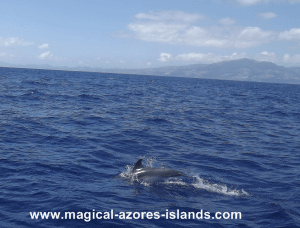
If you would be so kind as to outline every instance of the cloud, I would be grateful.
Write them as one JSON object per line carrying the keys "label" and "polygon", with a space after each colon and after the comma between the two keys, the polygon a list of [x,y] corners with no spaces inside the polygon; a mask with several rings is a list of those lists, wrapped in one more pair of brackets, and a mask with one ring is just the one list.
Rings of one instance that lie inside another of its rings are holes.
{"label": "cloud", "polygon": [[132,23],[128,25],[128,27],[131,31],[135,32],[137,38],[145,41],[154,42],[161,42],[174,43],[178,42],[178,39],[182,32],[183,32],[187,29],[187,25],[181,24],[171,24],[163,22],[139,22],[135,23]]}
{"label": "cloud", "polygon": [[192,14],[181,11],[165,11],[155,12],[151,11],[148,13],[138,13],[135,17],[138,19],[142,20],[147,19],[145,20],[164,21],[169,21],[167,20],[176,21],[180,21],[189,23],[194,22],[198,20],[203,18],[203,16],[199,14]]}
{"label": "cloud", "polygon": [[219,20],[220,23],[226,25],[230,25],[235,23],[235,20],[232,19],[228,17],[227,18],[223,18]]}
{"label": "cloud", "polygon": [[44,44],[38,46],[39,49],[48,49],[49,48],[49,44],[48,43],[44,43]]}
{"label": "cloud", "polygon": [[127,63],[123,60],[119,60],[120,63],[124,64]]}
{"label": "cloud", "polygon": [[[257,27],[248,27],[244,28],[238,27],[228,28],[227,26],[223,27],[218,27],[214,26],[210,27],[202,27],[179,21],[163,21],[158,20],[159,16],[155,13],[155,19],[148,17],[143,17],[149,20],[141,20],[128,24],[128,29],[134,32],[136,38],[148,42],[156,42],[172,44],[188,45],[200,47],[234,48],[246,48],[256,46],[268,42],[274,38],[275,33],[271,31],[265,31]],[[235,22],[231,18],[223,18],[220,22],[227,25]]]}
{"label": "cloud", "polygon": [[172,55],[168,53],[161,53],[159,58],[157,59],[162,62],[173,61],[178,61],[183,62],[181,61],[190,62],[194,62],[209,63],[213,63],[228,60],[234,60],[244,58],[248,57],[247,56],[245,52],[239,54],[235,52],[236,53],[234,53],[230,55],[218,55],[211,53],[206,53],[208,54],[202,53],[194,53],[180,54],[176,56],[172,57]]}
{"label": "cloud", "polygon": [[245,27],[240,33],[238,37],[240,39],[250,40],[259,39],[263,39],[267,38],[271,36],[273,32],[269,31],[264,31],[258,27]]}
{"label": "cloud", "polygon": [[45,52],[39,55],[39,59],[44,59],[53,57],[53,55],[50,51],[46,51],[48,52]]}
{"label": "cloud", "polygon": [[259,13],[260,18],[265,19],[271,19],[276,17],[277,15],[274,13],[270,12],[266,12],[264,13]]}
{"label": "cloud", "polygon": [[158,61],[162,62],[166,62],[170,60],[171,60],[172,56],[171,54],[167,53],[161,53],[159,59],[158,57]]}
{"label": "cloud", "polygon": [[300,28],[292,28],[291,30],[282,32],[278,35],[278,38],[281,40],[300,40]]}
{"label": "cloud", "polygon": [[41,60],[56,61],[64,61],[68,59],[69,58],[65,58],[54,55],[52,52],[48,51],[41,53],[37,58]]}
{"label": "cloud", "polygon": [[7,53],[1,53],[0,51],[0,57],[8,56],[7,55]]}
{"label": "cloud", "polygon": [[247,56],[245,52],[239,54],[235,52],[236,53],[234,53],[230,55],[218,55],[211,53],[206,54],[200,53],[195,53],[181,54],[175,57],[176,60],[185,61],[196,61],[206,63],[211,63],[229,60],[234,60],[244,58],[248,57]]}
{"label": "cloud", "polygon": [[234,42],[236,47],[245,47],[243,48],[257,46],[263,43],[267,43],[268,42],[274,38],[275,32],[269,31],[265,31],[261,29],[258,27],[246,27],[240,32],[237,38]]}
{"label": "cloud", "polygon": [[300,0],[235,0],[242,5],[248,6],[255,5],[259,3],[263,3],[276,2],[282,2],[287,1],[291,4],[293,4],[300,3]]}
{"label": "cloud", "polygon": [[260,61],[276,62],[276,54],[274,52],[270,52],[264,51],[262,52],[256,56],[256,59]]}
{"label": "cloud", "polygon": [[296,54],[292,56],[289,54],[285,54],[283,58],[283,62],[290,63],[295,63],[299,64],[300,62],[300,54]]}
{"label": "cloud", "polygon": [[0,46],[4,46],[8,47],[13,46],[29,46],[33,44],[33,42],[26,41],[22,39],[15,37],[7,37],[9,38],[0,37]]}
{"label": "cloud", "polygon": [[260,53],[262,54],[260,55],[267,56],[275,56],[277,55],[273,52],[271,52],[264,51]]}
{"label": "cloud", "polygon": [[237,0],[237,2],[243,5],[250,6],[250,5],[254,5],[258,3],[265,2],[269,2],[269,0]]}

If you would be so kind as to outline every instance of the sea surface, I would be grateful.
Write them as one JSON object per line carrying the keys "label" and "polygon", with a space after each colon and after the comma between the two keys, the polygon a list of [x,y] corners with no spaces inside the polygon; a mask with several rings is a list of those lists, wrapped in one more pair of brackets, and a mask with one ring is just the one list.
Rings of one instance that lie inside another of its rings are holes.
{"label": "sea surface", "polygon": [[[280,227],[300,227],[300,85],[277,84],[167,77],[24,69],[0,68],[0,227]],[[131,172],[133,166],[140,157],[146,167],[173,169],[183,172],[186,176],[150,182],[138,180]],[[61,212],[59,219],[32,218],[32,212]],[[132,212],[131,219],[111,218],[111,213],[121,215],[123,211],[126,215]],[[77,219],[64,218],[65,212],[74,212]],[[240,212],[241,218],[231,219],[232,212]],[[150,214],[155,212],[165,215],[158,217]],[[102,212],[102,219],[96,218],[97,213]],[[201,212],[209,216],[200,218]],[[191,216],[198,214],[198,219]],[[147,211],[149,218],[144,217]],[[224,215],[221,219],[217,216]]]}

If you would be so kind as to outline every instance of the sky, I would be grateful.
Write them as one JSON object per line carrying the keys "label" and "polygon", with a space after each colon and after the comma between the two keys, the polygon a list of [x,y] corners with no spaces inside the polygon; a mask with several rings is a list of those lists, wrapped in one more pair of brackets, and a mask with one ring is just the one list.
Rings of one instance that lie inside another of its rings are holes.
{"label": "sky", "polygon": [[0,63],[7,63],[22,66],[30,64],[73,67],[80,66],[99,68],[142,68],[185,65],[201,63],[209,64],[221,61],[248,58],[260,61],[270,61],[282,66],[300,66],[300,0],[131,0],[112,0],[108,1],[92,0],[53,0],[49,1],[31,0],[0,0]]}

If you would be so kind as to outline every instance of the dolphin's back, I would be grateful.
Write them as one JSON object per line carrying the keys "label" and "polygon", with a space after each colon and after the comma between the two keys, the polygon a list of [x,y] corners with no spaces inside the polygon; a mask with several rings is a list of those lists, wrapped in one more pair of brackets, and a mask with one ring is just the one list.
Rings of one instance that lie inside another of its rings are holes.
{"label": "dolphin's back", "polygon": [[142,165],[142,159],[139,159],[135,164],[133,168],[132,173],[136,175],[138,179],[151,180],[157,180],[165,178],[180,176],[185,176],[182,172],[170,169],[155,168],[151,168],[145,167]]}

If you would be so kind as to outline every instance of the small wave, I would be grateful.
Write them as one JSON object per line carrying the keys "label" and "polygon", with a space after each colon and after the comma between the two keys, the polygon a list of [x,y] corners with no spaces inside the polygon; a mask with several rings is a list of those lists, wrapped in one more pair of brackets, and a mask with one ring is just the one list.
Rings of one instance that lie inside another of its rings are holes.
{"label": "small wave", "polygon": [[158,123],[168,123],[169,121],[163,118],[153,117],[149,117],[151,118],[147,118],[146,121]]}
{"label": "small wave", "polygon": [[204,189],[208,191],[225,195],[234,196],[243,196],[241,195],[249,196],[249,194],[245,191],[242,189],[243,190],[232,189],[234,190],[228,189],[229,188],[225,185],[217,184],[212,184],[196,175],[196,176],[193,177],[196,178],[196,182],[192,184],[195,188],[202,189]]}

